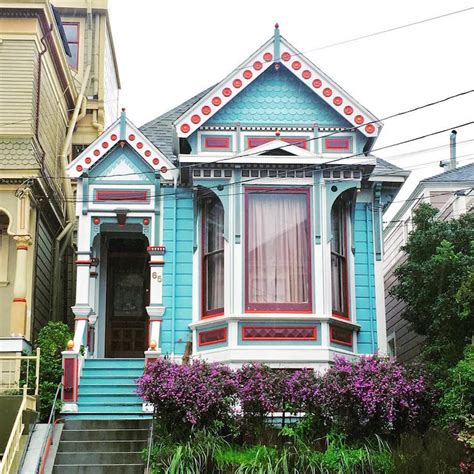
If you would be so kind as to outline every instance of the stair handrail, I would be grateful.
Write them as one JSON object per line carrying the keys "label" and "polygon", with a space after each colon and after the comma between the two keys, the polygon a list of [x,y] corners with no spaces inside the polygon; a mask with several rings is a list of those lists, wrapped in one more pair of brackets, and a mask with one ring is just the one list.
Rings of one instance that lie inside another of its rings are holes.
{"label": "stair handrail", "polygon": [[149,439],[148,440],[147,462],[145,473],[148,474],[150,473],[150,469],[151,453],[153,440],[154,430],[155,413],[154,412],[153,417],[151,423]]}
{"label": "stair handrail", "polygon": [[25,384],[23,388],[22,400],[14,423],[1,461],[0,462],[0,474],[6,474],[10,473],[16,454],[19,449],[21,437],[24,428],[23,419],[23,412],[27,407],[28,402],[27,385]]}
{"label": "stair handrail", "polygon": [[53,421],[54,420],[57,408],[57,404],[60,391],[61,391],[62,383],[59,383],[57,388],[52,406],[48,420],[46,436],[43,441],[40,453],[40,458],[37,466],[35,472],[41,474],[43,474],[52,440],[54,424]]}

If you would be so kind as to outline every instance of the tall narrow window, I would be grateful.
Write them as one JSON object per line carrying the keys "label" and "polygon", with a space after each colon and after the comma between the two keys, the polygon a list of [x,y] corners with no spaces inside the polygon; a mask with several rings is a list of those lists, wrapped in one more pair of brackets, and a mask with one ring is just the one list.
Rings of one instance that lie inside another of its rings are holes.
{"label": "tall narrow window", "polygon": [[261,189],[249,189],[246,194],[246,309],[252,311],[311,311],[311,263],[309,207],[309,191],[305,189]]}
{"label": "tall narrow window", "polygon": [[63,23],[63,27],[66,35],[67,42],[71,53],[71,57],[67,57],[68,65],[77,70],[78,69],[79,53],[79,23]]}
{"label": "tall narrow window", "polygon": [[331,228],[332,232],[331,249],[331,263],[332,295],[332,307],[334,315],[349,318],[348,301],[347,248],[346,237],[346,222],[345,203],[342,199],[338,199],[333,206],[331,216]]}
{"label": "tall narrow window", "polygon": [[203,212],[203,317],[214,316],[223,313],[224,307],[224,239],[223,235],[224,227],[224,210],[219,198],[215,197],[205,201]]}

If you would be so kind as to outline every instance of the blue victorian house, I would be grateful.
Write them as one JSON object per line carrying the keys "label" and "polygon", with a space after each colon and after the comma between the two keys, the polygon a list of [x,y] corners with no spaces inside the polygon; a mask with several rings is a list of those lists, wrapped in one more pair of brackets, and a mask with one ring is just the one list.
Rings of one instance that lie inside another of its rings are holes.
{"label": "blue victorian house", "polygon": [[123,115],[69,166],[69,176],[77,181],[77,203],[78,229],[76,319],[75,339],[64,353],[64,411],[80,411],[84,372],[90,379],[94,367],[143,367],[143,358],[189,356],[236,366],[257,360],[276,368],[308,367],[324,370],[338,354],[353,358],[361,354],[386,353],[386,341],[382,255],[382,205],[397,193],[408,173],[370,154],[383,125],[378,119],[289,43],[275,28],[274,36],[236,68],[224,80],[138,129]]}

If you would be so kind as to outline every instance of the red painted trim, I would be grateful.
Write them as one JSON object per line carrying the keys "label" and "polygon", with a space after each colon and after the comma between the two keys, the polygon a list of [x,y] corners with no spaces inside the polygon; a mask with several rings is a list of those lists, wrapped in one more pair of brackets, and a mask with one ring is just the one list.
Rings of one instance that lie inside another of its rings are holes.
{"label": "red painted trim", "polygon": [[220,316],[224,314],[224,308],[217,308],[210,310],[206,310],[206,294],[207,286],[206,284],[207,278],[205,260],[206,236],[205,237],[206,219],[206,207],[205,204],[202,208],[201,233],[201,319]]}
{"label": "red painted trim", "polygon": [[164,261],[157,261],[159,262],[152,261],[148,261],[149,265],[164,266]]}
{"label": "red painted trim", "polygon": [[[337,327],[333,326],[330,326],[330,342],[334,343],[348,346],[352,347],[353,345],[353,335],[352,330]],[[344,341],[334,336],[334,329],[341,331],[346,331],[350,337],[350,342],[348,341]]]}
{"label": "red painted trim", "polygon": [[[211,149],[230,150],[231,146],[230,145],[230,137],[224,136],[205,136],[204,139],[204,148],[209,149]],[[212,144],[213,140],[222,142],[219,144]]]}
{"label": "red painted trim", "polygon": [[91,260],[77,260],[76,259],[75,264],[80,265],[89,265],[93,263],[93,261]]}
{"label": "red painted trim", "polygon": [[349,151],[351,142],[350,138],[325,138],[324,141],[324,150],[339,151]]}
{"label": "red painted trim", "polygon": [[262,192],[269,193],[273,192],[277,194],[306,194],[307,227],[308,271],[308,301],[304,303],[278,303],[274,304],[264,303],[249,303],[249,283],[248,272],[245,268],[245,312],[280,312],[311,313],[313,308],[312,294],[313,262],[311,244],[312,227],[311,224],[311,193],[310,188],[289,188],[267,187],[246,187],[244,196],[245,222],[244,236],[245,246],[245,256],[244,269],[247,265],[248,257],[248,220],[249,194]]}
{"label": "red painted trim", "polygon": [[141,203],[148,202],[149,199],[148,194],[148,190],[96,190],[95,195],[95,201],[122,202],[139,202]]}
{"label": "red painted trim", "polygon": [[66,357],[63,362],[63,401],[68,402],[73,402],[77,401],[77,384],[78,366],[76,357]]}
{"label": "red painted trim", "polygon": [[18,303],[20,302],[25,303],[27,302],[26,298],[18,297],[17,297],[13,299],[13,303]]}
{"label": "red painted trim", "polygon": [[86,321],[90,320],[86,317],[78,317],[74,318],[74,321]]}
{"label": "red painted trim", "polygon": [[21,246],[17,246],[16,249],[19,250],[26,250],[26,251],[28,250],[28,246],[19,245]]}
{"label": "red painted trim", "polygon": [[58,422],[63,420],[61,419],[63,418],[59,418],[54,421],[54,422],[50,433],[48,437],[47,442],[45,449],[45,451],[42,458],[41,465],[39,470],[39,474],[44,474],[44,471],[49,453],[50,447],[52,443],[53,433],[54,435],[54,429]]}
{"label": "red painted trim", "polygon": [[262,145],[278,139],[287,143],[292,144],[306,150],[308,147],[308,137],[290,137],[274,136],[276,137],[268,136],[260,136],[262,137],[254,136],[247,136],[246,139],[247,144],[246,149],[251,149]]}
{"label": "red painted trim", "polygon": [[[198,345],[201,346],[211,345],[224,342],[227,342],[227,327],[222,327],[224,328],[219,328],[206,331],[202,331],[198,333]],[[211,335],[215,334],[222,335],[221,337],[211,341],[205,342],[202,341],[202,336],[205,335]]]}
{"label": "red painted trim", "polygon": [[[317,326],[242,326],[241,332],[241,336],[242,340],[273,340],[277,341],[286,340],[317,340]],[[270,337],[246,336],[244,331],[248,329],[279,329],[277,330],[286,329],[312,329],[312,337],[286,337],[280,336]]]}

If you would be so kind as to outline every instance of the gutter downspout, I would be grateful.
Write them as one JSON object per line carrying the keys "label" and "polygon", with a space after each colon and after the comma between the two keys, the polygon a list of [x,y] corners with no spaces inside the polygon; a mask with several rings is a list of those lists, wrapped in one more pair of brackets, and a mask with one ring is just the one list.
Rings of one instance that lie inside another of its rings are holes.
{"label": "gutter downspout", "polygon": [[62,149],[60,156],[60,162],[62,166],[62,171],[63,175],[62,180],[65,192],[66,201],[66,209],[67,221],[73,223],[75,219],[74,197],[71,182],[66,176],[66,170],[68,165],[67,158],[68,153],[72,139],[72,137],[83,101],[85,92],[89,81],[90,69],[91,69],[89,64],[86,69],[80,91],[74,111],[68,126],[68,130]]}

